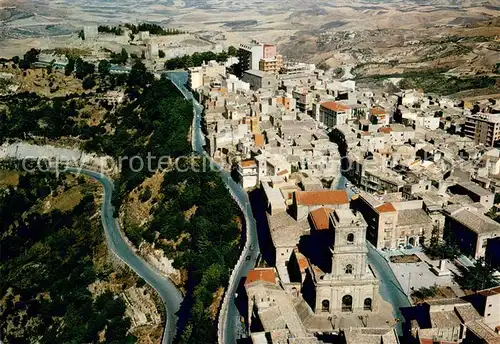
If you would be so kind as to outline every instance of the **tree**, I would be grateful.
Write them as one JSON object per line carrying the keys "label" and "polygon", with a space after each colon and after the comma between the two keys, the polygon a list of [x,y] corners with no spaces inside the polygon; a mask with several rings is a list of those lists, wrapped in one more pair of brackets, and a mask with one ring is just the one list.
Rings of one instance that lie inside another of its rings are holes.
{"label": "tree", "polygon": [[233,57],[237,56],[238,52],[237,48],[233,47],[235,46],[231,46],[229,47],[227,52],[229,56],[233,56]]}
{"label": "tree", "polygon": [[67,56],[68,60],[68,62],[66,66],[65,67],[65,75],[68,76],[72,74],[74,72],[75,68],[75,60],[73,57],[69,56]]}
{"label": "tree", "polygon": [[111,67],[111,63],[109,61],[105,60],[101,60],[99,63],[98,68],[98,73],[102,76],[100,77],[104,78],[109,75]]}
{"label": "tree", "polygon": [[88,76],[91,75],[95,72],[95,66],[92,64],[84,61],[80,58],[78,58],[75,63],[76,68],[75,73],[76,77],[80,79],[83,79]]}
{"label": "tree", "polygon": [[24,56],[24,60],[31,65],[32,64],[35,62],[37,62],[39,57],[40,51],[40,50],[32,48],[27,52],[26,52]]}
{"label": "tree", "polygon": [[129,55],[126,49],[124,48],[123,47],[120,53],[111,53],[111,63],[123,65],[127,63]]}
{"label": "tree", "polygon": [[437,259],[453,259],[460,255],[460,249],[457,245],[455,239],[451,233],[448,234],[445,240],[440,239],[439,227],[435,226],[434,225],[431,235],[428,246],[424,246],[424,252],[431,257]]}
{"label": "tree", "polygon": [[460,267],[462,276],[456,275],[455,280],[463,289],[467,289],[477,291],[494,287],[500,285],[500,279],[494,275],[495,271],[491,264],[482,257],[476,261],[474,265],[468,268]]}
{"label": "tree", "polygon": [[159,50],[158,54],[159,52],[159,58],[165,58],[166,55],[164,51],[163,50]]}
{"label": "tree", "polygon": [[47,73],[50,74],[53,72],[53,68],[55,61],[56,60],[52,60],[50,64],[49,65],[48,67],[47,65]]}
{"label": "tree", "polygon": [[78,36],[80,39],[85,40],[85,36],[84,31],[83,29],[79,31]]}
{"label": "tree", "polygon": [[93,77],[94,76],[88,76],[83,80],[82,85],[82,86],[84,90],[88,90],[94,88],[96,84],[95,85],[95,81]]}
{"label": "tree", "polygon": [[154,78],[152,74],[147,71],[146,67],[142,61],[136,60],[135,64],[132,67],[128,80],[128,87],[145,87],[153,82]]}

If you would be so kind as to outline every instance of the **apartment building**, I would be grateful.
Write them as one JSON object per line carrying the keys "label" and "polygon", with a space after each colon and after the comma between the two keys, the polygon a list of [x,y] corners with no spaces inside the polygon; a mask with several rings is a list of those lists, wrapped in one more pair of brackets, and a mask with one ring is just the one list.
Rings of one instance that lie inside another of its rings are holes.
{"label": "apartment building", "polygon": [[313,98],[313,94],[309,92],[306,88],[297,88],[292,91],[292,96],[296,101],[296,105],[297,109],[301,112],[305,112],[312,111]]}
{"label": "apartment building", "polygon": [[[371,243],[379,249],[395,249],[402,245],[420,246],[425,239],[430,236],[433,226],[433,222],[431,218],[424,209],[422,201],[396,201],[390,202],[382,198],[377,198],[367,193],[362,192],[357,198],[354,203],[354,207],[362,213],[368,225],[367,232],[367,238]],[[400,194],[393,194],[398,197],[393,197],[395,200],[399,199]]]}
{"label": "apartment building", "polygon": [[215,61],[210,61],[207,63],[205,63],[201,66],[188,68],[188,85],[190,89],[195,90],[202,86],[209,85],[212,80],[219,78],[226,78],[226,68],[224,64],[220,64]]}
{"label": "apartment building", "polygon": [[444,232],[445,237],[452,236],[455,240],[463,253],[477,259],[485,256],[488,243],[488,239],[500,237],[500,224],[480,212],[472,207],[463,207],[459,205],[452,205],[444,209],[446,218]]}
{"label": "apartment building", "polygon": [[253,40],[248,44],[240,44],[238,53],[239,61],[242,71],[251,70],[249,69],[258,70],[259,68],[259,61],[263,58],[264,52],[264,45],[257,41]]}
{"label": "apartment building", "polygon": [[319,107],[319,121],[325,125],[330,128],[347,124],[347,121],[350,116],[351,112],[350,107],[341,103],[332,101],[328,101],[326,102],[322,102]]}
{"label": "apartment building", "polygon": [[480,113],[477,114],[466,116],[466,120],[464,130],[466,136],[474,140],[475,144],[483,144],[487,146],[494,146],[500,139],[500,114],[488,114]]}
{"label": "apartment building", "polygon": [[283,66],[283,56],[278,54],[277,53],[277,46],[270,44],[263,44],[263,56],[259,62],[259,70],[272,73],[278,74]]}

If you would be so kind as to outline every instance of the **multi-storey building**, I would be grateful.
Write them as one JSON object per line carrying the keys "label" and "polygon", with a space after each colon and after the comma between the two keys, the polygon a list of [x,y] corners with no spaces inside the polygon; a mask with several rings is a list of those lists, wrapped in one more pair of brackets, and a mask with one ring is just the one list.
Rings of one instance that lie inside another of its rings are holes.
{"label": "multi-storey building", "polygon": [[483,144],[487,146],[495,146],[496,142],[500,140],[500,115],[496,114],[485,114],[482,113],[466,116],[466,120],[464,130],[466,136],[474,140],[475,144]]}
{"label": "multi-storey building", "polygon": [[251,70],[249,69],[255,70],[259,70],[259,64],[260,60],[264,57],[264,45],[257,41],[253,40],[248,44],[240,44],[239,49],[238,55],[239,59],[239,63],[242,71]]}
{"label": "multi-storey building", "polygon": [[319,121],[325,125],[330,128],[346,124],[351,112],[349,107],[345,105],[338,102],[328,101],[320,104],[319,109]]}

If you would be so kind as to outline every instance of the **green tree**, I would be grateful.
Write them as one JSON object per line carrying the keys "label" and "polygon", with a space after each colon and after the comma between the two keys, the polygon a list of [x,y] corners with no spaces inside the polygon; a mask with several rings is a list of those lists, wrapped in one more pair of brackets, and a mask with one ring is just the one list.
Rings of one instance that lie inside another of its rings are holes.
{"label": "green tree", "polygon": [[111,63],[107,60],[101,60],[99,63],[98,68],[98,72],[102,78],[104,78],[109,75],[111,67]]}
{"label": "green tree", "polygon": [[166,55],[164,51],[163,50],[159,50],[158,54],[159,52],[159,58],[165,58]]}
{"label": "green tree", "polygon": [[236,57],[238,53],[238,51],[236,47],[232,46],[231,45],[228,49],[228,52],[227,52],[229,56],[231,56]]}
{"label": "green tree", "polygon": [[68,62],[66,66],[65,67],[65,75],[68,76],[72,74],[74,72],[75,68],[75,60],[73,57],[69,56],[67,56]]}
{"label": "green tree", "polygon": [[481,257],[476,262],[474,265],[468,268],[460,268],[462,275],[456,275],[455,280],[463,289],[467,289],[477,291],[494,287],[500,285],[500,279],[494,275],[495,271],[491,264]]}
{"label": "green tree", "polygon": [[94,88],[96,84],[93,76],[87,76],[82,82],[82,86],[84,90],[88,90]]}

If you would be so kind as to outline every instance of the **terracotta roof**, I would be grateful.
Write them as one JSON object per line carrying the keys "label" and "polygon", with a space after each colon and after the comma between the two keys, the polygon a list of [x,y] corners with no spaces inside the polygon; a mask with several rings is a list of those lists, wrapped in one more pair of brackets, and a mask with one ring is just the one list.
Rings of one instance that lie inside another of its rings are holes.
{"label": "terracotta roof", "polygon": [[384,133],[388,133],[392,132],[392,128],[388,127],[385,127],[381,128],[377,131]]}
{"label": "terracotta roof", "polygon": [[264,144],[264,136],[261,134],[256,134],[254,135],[255,145],[258,147],[262,147]]}
{"label": "terracotta roof", "polygon": [[322,190],[320,191],[300,191],[295,193],[296,203],[299,205],[313,206],[314,205],[326,205],[347,204],[349,203],[349,199],[346,191],[342,190]]}
{"label": "terracotta roof", "polygon": [[396,212],[396,210],[392,203],[384,203],[376,208],[376,210],[380,213],[392,212]]}
{"label": "terracotta roof", "polygon": [[315,230],[319,231],[326,230],[329,228],[329,216],[333,211],[333,209],[325,207],[323,207],[313,211],[309,214],[315,228]]}
{"label": "terracotta roof", "polygon": [[278,176],[281,176],[286,174],[289,173],[287,169],[283,170],[277,173]]}
{"label": "terracotta roof", "polygon": [[250,167],[256,166],[257,165],[255,160],[251,159],[249,160],[244,160],[240,162],[241,167],[245,168]]}
{"label": "terracotta roof", "polygon": [[343,104],[331,101],[329,102],[325,102],[321,103],[321,106],[332,111],[338,112],[345,111],[346,111],[351,108]]}
{"label": "terracotta roof", "polygon": [[251,270],[250,270],[246,278],[245,285],[258,281],[263,281],[276,284],[276,276],[274,268],[256,268]]}
{"label": "terracotta roof", "polygon": [[477,292],[481,295],[484,296],[489,296],[493,295],[500,294],[500,287],[494,287],[494,288],[484,290]]}
{"label": "terracotta roof", "polygon": [[383,115],[387,114],[385,110],[385,109],[379,107],[375,107],[371,109],[371,114],[374,115]]}
{"label": "terracotta roof", "polygon": [[309,263],[307,258],[301,253],[300,253],[298,247],[294,248],[294,253],[297,260],[298,265],[301,272],[303,272],[309,267]]}

